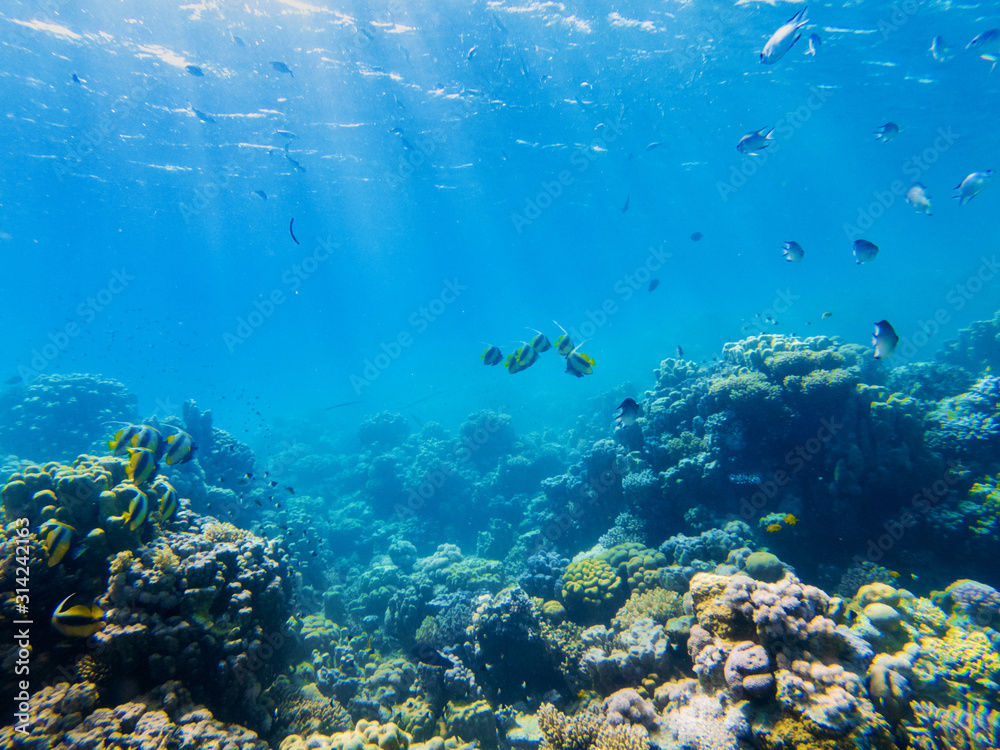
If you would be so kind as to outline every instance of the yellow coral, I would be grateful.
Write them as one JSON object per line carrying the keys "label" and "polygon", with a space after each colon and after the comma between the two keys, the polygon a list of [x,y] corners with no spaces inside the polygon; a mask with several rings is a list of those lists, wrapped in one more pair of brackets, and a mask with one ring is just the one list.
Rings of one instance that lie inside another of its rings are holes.
{"label": "yellow coral", "polygon": [[91,654],[85,654],[76,662],[76,671],[77,675],[81,681],[97,684],[102,683],[111,676],[111,667],[106,663],[97,659]]}
{"label": "yellow coral", "polygon": [[597,608],[613,601],[623,590],[623,582],[614,569],[607,561],[597,558],[587,558],[569,564],[563,576],[561,596],[568,608],[587,609]]}
{"label": "yellow coral", "polygon": [[251,532],[239,528],[228,522],[210,522],[203,528],[203,533],[206,538],[215,543],[224,542],[236,543],[255,538]]}
{"label": "yellow coral", "polygon": [[900,601],[900,595],[897,589],[884,583],[878,582],[864,585],[859,589],[854,598],[852,604],[860,611],[870,604],[875,603],[883,603],[893,607],[898,606]]}
{"label": "yellow coral", "polygon": [[180,566],[180,559],[168,544],[161,544],[156,549],[152,557],[152,561],[155,567],[159,569],[162,573],[171,575],[175,573]]}
{"label": "yellow coral", "polygon": [[647,750],[649,743],[648,733],[643,726],[610,725],[604,716],[590,708],[569,718],[550,705],[546,703],[539,708],[537,715],[538,725],[544,737],[539,750]]}
{"label": "yellow coral", "polygon": [[982,631],[967,631],[952,626],[942,638],[929,635],[923,636],[920,640],[923,658],[929,659],[942,670],[938,675],[954,682],[960,682],[967,685],[975,685],[991,690],[998,690],[997,681],[1000,676],[1000,657],[987,636]]}
{"label": "yellow coral", "polygon": [[335,733],[329,736],[315,734],[305,737],[295,734],[290,735],[280,742],[279,750],[312,750],[320,748],[327,750],[407,750],[412,738],[392,722],[383,725],[373,721],[360,720],[356,725],[354,730]]}
{"label": "yellow coral", "polygon": [[628,582],[629,591],[645,591],[658,586],[660,577],[660,569],[667,565],[668,561],[663,553],[634,542],[616,545],[596,557],[608,562],[620,577]]}
{"label": "yellow coral", "polygon": [[737,410],[757,408],[762,404],[779,402],[781,398],[781,388],[771,383],[764,374],[754,371],[747,371],[736,375],[725,377],[714,376],[709,385],[709,394],[717,399],[719,406]]}
{"label": "yellow coral", "polygon": [[392,721],[416,740],[423,740],[428,739],[434,735],[436,727],[435,713],[430,704],[422,697],[411,696],[401,704],[394,707],[392,717]]}
{"label": "yellow coral", "polygon": [[645,591],[635,591],[618,611],[613,621],[614,628],[619,631],[626,631],[639,619],[649,618],[660,624],[666,624],[669,619],[683,615],[683,604],[680,595],[676,592],[658,588]]}
{"label": "yellow coral", "polygon": [[116,554],[113,558],[110,565],[110,572],[112,576],[127,572],[131,566],[134,558],[131,550],[124,550]]}
{"label": "yellow coral", "polygon": [[790,376],[805,376],[817,370],[824,371],[834,370],[843,367],[846,359],[840,354],[832,350],[825,349],[819,351],[803,350],[783,351],[775,352],[770,356],[764,359],[764,368],[767,373],[776,380],[781,381]]}
{"label": "yellow coral", "polygon": [[550,621],[556,624],[561,623],[566,617],[566,608],[558,601],[551,600],[543,603],[541,607],[542,614]]}

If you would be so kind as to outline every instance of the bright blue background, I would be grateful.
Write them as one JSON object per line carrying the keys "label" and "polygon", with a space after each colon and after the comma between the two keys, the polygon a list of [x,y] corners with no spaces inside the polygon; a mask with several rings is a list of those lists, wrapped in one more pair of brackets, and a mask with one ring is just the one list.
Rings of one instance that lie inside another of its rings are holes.
{"label": "bright blue background", "polygon": [[[873,321],[888,318],[905,340],[942,309],[949,322],[917,356],[929,359],[941,341],[997,309],[998,279],[960,308],[949,294],[996,252],[999,191],[993,187],[964,207],[948,197],[965,174],[997,166],[1000,76],[964,44],[1000,21],[973,8],[940,9],[917,3],[895,14],[883,3],[811,5],[807,30],[824,38],[817,58],[805,56],[805,37],[776,66],[759,66],[756,55],[771,33],[801,6],[790,4],[661,3],[513,4],[476,2],[332,4],[324,0],[190,3],[6,1],[0,13],[3,168],[0,172],[1,366],[12,375],[70,321],[83,329],[44,372],[96,372],[119,379],[139,395],[142,413],[166,413],[190,397],[216,412],[216,423],[253,442],[262,426],[280,417],[333,418],[351,432],[365,415],[437,395],[405,412],[453,426],[477,408],[508,408],[520,429],[573,422],[588,399],[630,381],[641,394],[659,361],[683,345],[687,357],[711,360],[786,289],[799,297],[773,330],[802,335],[825,333],[868,345]],[[510,351],[539,327],[555,339],[554,321],[578,329],[609,298],[619,309],[581,348],[598,362],[593,377],[570,379],[553,351],[516,377],[479,363],[486,342]],[[906,161],[928,149],[936,162],[920,175],[933,200],[934,216],[917,215],[900,196],[863,236],[882,247],[874,263],[857,266],[843,228],[897,179],[909,186]],[[816,89],[827,99],[758,158],[735,151],[738,138],[805,106]],[[290,296],[232,355],[223,336],[276,288]],[[358,397],[349,380],[404,330],[413,344]],[[670,253],[657,290],[626,298],[615,290],[661,246]],[[293,295],[282,277],[329,235],[339,248]],[[566,169],[573,179],[538,219],[518,231],[512,219]],[[136,279],[88,324],[77,310],[123,268]],[[408,322],[453,279],[467,289],[422,333]],[[751,162],[758,170],[724,201],[718,186]],[[942,65],[927,53],[936,33],[953,47],[954,59]],[[800,265],[783,262],[780,245],[793,238],[806,249]],[[891,119],[902,129],[894,142],[876,142],[872,131]],[[275,130],[293,131],[289,154],[308,171],[295,171]],[[939,128],[958,136],[946,149],[933,147]],[[358,399],[363,403],[320,414],[322,407]],[[294,78],[273,69],[275,59],[289,64]],[[185,72],[187,63],[202,66],[203,78]],[[214,196],[190,217],[199,195]],[[202,122],[189,107],[208,113],[216,122]],[[300,246],[287,233],[292,216]]]}

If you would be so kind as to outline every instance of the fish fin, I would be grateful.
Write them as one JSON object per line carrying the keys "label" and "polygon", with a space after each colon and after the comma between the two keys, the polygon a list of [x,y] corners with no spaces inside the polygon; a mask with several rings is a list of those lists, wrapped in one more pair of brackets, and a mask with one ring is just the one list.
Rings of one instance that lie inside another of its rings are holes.
{"label": "fish fin", "polygon": [[806,22],[802,20],[804,17],[804,15],[808,9],[808,6],[806,6],[791,17],[786,23],[787,24],[795,23],[800,25]]}

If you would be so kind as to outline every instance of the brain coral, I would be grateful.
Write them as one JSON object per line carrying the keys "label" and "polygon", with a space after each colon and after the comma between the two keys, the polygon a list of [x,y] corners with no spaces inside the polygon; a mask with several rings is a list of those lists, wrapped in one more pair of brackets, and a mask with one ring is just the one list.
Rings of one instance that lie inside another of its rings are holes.
{"label": "brain coral", "polygon": [[614,604],[624,597],[625,586],[621,578],[607,561],[597,558],[586,558],[569,564],[562,578],[561,597],[571,616],[587,618]]}

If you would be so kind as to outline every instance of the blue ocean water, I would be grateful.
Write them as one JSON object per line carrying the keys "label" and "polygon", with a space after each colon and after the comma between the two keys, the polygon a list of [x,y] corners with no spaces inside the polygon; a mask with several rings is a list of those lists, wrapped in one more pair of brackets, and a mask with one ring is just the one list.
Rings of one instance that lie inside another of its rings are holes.
{"label": "blue ocean water", "polygon": [[[368,414],[440,395],[413,408],[414,417],[454,425],[479,407],[507,407],[527,429],[575,418],[583,400],[626,382],[648,388],[652,369],[680,344],[688,358],[712,360],[723,345],[757,330],[832,335],[867,345],[874,320],[891,319],[905,342],[938,314],[941,328],[913,357],[930,358],[940,342],[996,307],[992,276],[978,294],[956,295],[956,289],[992,263],[997,228],[991,191],[962,207],[949,195],[966,174],[995,166],[997,74],[966,43],[996,23],[988,6],[922,2],[812,5],[804,32],[823,38],[814,58],[802,38],[775,66],[757,63],[764,41],[801,6],[785,3],[469,4],[292,2],[156,4],[11,0],[1,10],[4,169],[0,178],[0,223],[4,286],[3,367],[11,373],[91,372],[117,378],[140,395],[142,412],[168,413],[187,397],[213,409],[221,424],[244,424],[251,439],[277,416],[319,419],[320,407],[361,400],[334,413],[352,428]],[[596,364],[594,376],[570,380],[553,357],[514,377],[478,361],[485,343],[509,353],[537,329],[556,337],[554,321],[579,333]],[[773,126],[775,142],[755,158],[734,150],[744,133]],[[900,194],[916,179],[928,187],[934,216],[915,213]],[[856,235],[880,245],[879,258],[859,267],[850,253]],[[806,251],[803,263],[785,263],[780,244],[795,239]],[[951,46],[952,60],[938,63],[927,50],[937,34]],[[900,125],[897,139],[878,143],[873,132],[889,120]]]}
{"label": "blue ocean water", "polygon": [[[1000,33],[969,43],[1000,23],[996,6],[901,0],[896,3],[503,3],[332,3],[327,0],[196,0],[186,3],[8,0],[0,8],[3,168],[0,172],[0,463],[4,468],[0,627],[32,615],[31,646],[5,645],[0,697],[25,707],[0,737],[85,745],[126,734],[189,747],[228,734],[242,750],[304,748],[300,736],[395,720],[418,741],[439,734],[488,748],[567,750],[509,730],[527,716],[606,722],[594,750],[626,722],[637,731],[619,747],[661,749],[822,745],[889,748],[995,747],[1000,736],[1000,595],[994,561],[1000,524],[998,329],[997,187],[960,203],[960,182],[997,167]],[[568,335],[595,364],[582,378],[553,350],[522,372],[482,363],[487,345],[511,355],[537,333]],[[776,28],[805,12],[802,38],[771,65],[757,58]],[[876,360],[871,331],[890,323],[900,338],[892,356]],[[127,445],[110,416],[160,421]],[[15,658],[32,666],[30,687],[12,680]],[[752,132],[771,135],[753,154],[736,146]],[[878,256],[858,263],[855,240],[877,244]],[[927,212],[906,197],[918,182],[931,201]],[[800,263],[783,257],[788,242],[805,249]],[[46,375],[88,373],[70,385]]]}

